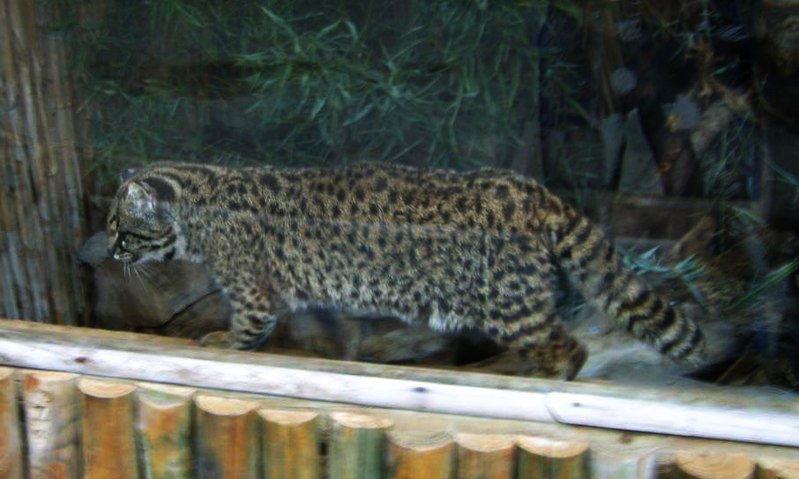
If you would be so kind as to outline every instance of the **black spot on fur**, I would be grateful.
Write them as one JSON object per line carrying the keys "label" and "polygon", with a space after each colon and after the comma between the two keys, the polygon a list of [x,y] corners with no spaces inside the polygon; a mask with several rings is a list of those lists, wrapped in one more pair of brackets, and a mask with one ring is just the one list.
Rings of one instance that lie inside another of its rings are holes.
{"label": "black spot on fur", "polygon": [[509,195],[509,186],[505,185],[500,184],[502,185],[497,185],[496,190],[496,194],[498,198],[503,199],[507,198]]}
{"label": "black spot on fur", "polygon": [[505,221],[509,221],[511,220],[516,209],[515,203],[511,199],[504,204],[502,211]]}
{"label": "black spot on fur", "polygon": [[280,192],[282,188],[280,182],[273,174],[269,173],[265,173],[260,176],[259,181],[262,185],[276,194]]}

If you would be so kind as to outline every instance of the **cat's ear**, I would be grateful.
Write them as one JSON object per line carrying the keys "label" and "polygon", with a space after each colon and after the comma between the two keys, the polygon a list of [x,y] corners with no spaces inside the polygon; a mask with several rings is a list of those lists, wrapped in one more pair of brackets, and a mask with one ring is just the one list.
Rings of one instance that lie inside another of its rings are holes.
{"label": "cat's ear", "polygon": [[173,202],[177,199],[180,188],[175,182],[159,177],[146,177],[141,180],[141,182],[150,192],[158,202]]}
{"label": "cat's ear", "polygon": [[169,208],[169,204],[175,202],[179,195],[180,188],[177,183],[170,180],[155,176],[147,176],[126,183],[124,187],[125,202],[132,215],[141,216],[148,216],[155,213],[160,213]]}
{"label": "cat's ear", "polygon": [[124,168],[120,171],[119,175],[120,183],[122,183],[128,180],[133,177],[138,170],[139,169],[133,168]]}
{"label": "cat's ear", "polygon": [[131,182],[126,187],[125,197],[127,205],[134,211],[141,213],[155,212],[156,199],[153,193],[144,185],[135,182]]}

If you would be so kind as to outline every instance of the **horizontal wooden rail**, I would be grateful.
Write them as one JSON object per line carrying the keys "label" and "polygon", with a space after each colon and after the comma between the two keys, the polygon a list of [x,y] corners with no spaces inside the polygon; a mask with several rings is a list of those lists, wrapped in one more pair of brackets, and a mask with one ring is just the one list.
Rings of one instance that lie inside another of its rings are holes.
{"label": "horizontal wooden rail", "polygon": [[626,430],[792,446],[799,446],[799,406],[798,402],[760,401],[750,395],[746,399],[752,406],[736,405],[736,399],[717,394],[711,400],[703,399],[704,393],[663,400],[640,394],[638,389],[515,378],[495,379],[488,375],[464,373],[429,372],[421,369],[384,366],[364,366],[355,363],[289,358],[266,354],[202,349],[182,342],[141,335],[113,333],[94,330],[0,320],[0,364],[13,366],[182,385],[369,406],[497,418],[596,426]]}

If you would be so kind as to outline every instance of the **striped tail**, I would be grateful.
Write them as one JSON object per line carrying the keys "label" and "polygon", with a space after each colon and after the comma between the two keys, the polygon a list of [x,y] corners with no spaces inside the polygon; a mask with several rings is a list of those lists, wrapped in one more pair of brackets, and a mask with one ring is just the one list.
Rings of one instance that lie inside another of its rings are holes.
{"label": "striped tail", "polygon": [[612,244],[597,227],[591,224],[588,219],[571,210],[567,212],[566,220],[556,229],[553,251],[572,282],[590,303],[621,324],[638,339],[650,344],[661,353],[681,362],[697,364],[704,358],[704,337],[696,322],[668,303],[665,299],[658,297],[641,278],[625,266]]}

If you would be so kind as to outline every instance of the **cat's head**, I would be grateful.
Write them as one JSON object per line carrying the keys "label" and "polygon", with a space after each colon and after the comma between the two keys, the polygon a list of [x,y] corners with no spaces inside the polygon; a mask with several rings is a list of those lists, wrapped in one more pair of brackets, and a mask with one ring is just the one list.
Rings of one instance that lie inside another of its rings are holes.
{"label": "cat's head", "polygon": [[179,228],[175,220],[175,210],[180,191],[179,184],[169,179],[145,173],[132,174],[120,187],[112,204],[107,221],[108,252],[114,259],[127,263],[181,259],[185,254],[185,242],[181,237]]}

